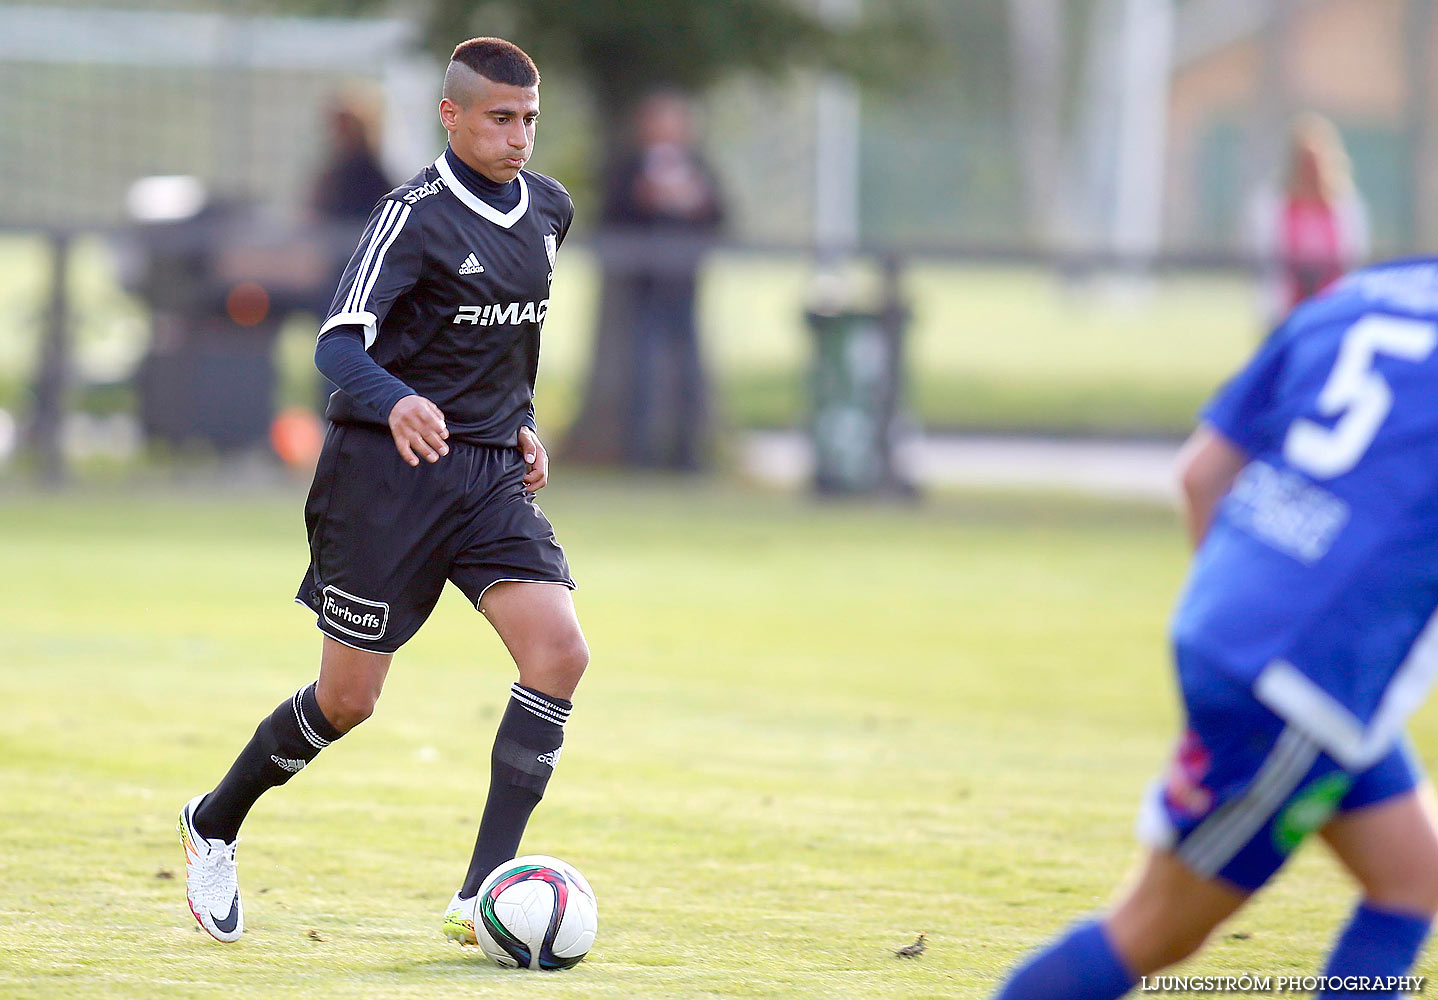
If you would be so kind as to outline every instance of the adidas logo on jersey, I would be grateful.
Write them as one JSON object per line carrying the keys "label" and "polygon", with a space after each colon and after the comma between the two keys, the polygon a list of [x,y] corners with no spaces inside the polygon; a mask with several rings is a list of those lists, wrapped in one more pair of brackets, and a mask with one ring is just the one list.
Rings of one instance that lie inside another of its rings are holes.
{"label": "adidas logo on jersey", "polygon": [[457,274],[464,275],[483,273],[485,269],[480,263],[473,252],[470,252],[459,268]]}
{"label": "adidas logo on jersey", "polygon": [[537,761],[548,765],[552,768],[556,767],[562,752],[562,747],[535,757]]}
{"label": "adidas logo on jersey", "polygon": [[300,759],[285,759],[273,754],[270,759],[282,769],[292,774],[297,773],[306,766],[307,761]]}

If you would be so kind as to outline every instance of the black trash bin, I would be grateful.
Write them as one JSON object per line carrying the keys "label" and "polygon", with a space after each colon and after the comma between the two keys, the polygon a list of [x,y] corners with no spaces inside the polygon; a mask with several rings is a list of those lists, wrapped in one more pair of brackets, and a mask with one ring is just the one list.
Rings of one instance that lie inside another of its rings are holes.
{"label": "black trash bin", "polygon": [[913,494],[913,484],[896,468],[895,453],[901,433],[900,406],[903,387],[902,344],[906,323],[906,312],[896,305],[880,313],[849,310],[811,311],[806,316],[815,339],[810,378],[810,436],[815,463],[813,484],[817,493],[828,495]]}

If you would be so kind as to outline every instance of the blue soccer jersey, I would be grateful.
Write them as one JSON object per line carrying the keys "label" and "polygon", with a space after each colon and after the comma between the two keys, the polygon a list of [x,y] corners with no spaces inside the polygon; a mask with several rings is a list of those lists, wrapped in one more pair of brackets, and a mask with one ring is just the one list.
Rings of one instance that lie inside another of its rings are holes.
{"label": "blue soccer jersey", "polygon": [[1219,506],[1197,554],[1173,621],[1172,636],[1181,661],[1188,652],[1249,684],[1260,701],[1306,733],[1349,769],[1369,766],[1389,751],[1406,718],[1425,696],[1438,669],[1438,627],[1427,629],[1438,603],[1438,262],[1419,259],[1358,270],[1292,315],[1205,408],[1202,420],[1248,455],[1249,462]]}

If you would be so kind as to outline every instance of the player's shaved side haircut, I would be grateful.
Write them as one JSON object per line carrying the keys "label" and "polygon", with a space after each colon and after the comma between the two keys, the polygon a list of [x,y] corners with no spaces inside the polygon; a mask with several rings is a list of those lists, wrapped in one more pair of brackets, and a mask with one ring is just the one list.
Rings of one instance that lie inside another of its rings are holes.
{"label": "player's shaved side haircut", "polygon": [[476,37],[461,43],[454,50],[444,79],[443,96],[464,105],[469,97],[465,69],[484,77],[492,82],[521,87],[537,86],[540,81],[540,74],[532,59],[519,47],[503,39],[492,37]]}

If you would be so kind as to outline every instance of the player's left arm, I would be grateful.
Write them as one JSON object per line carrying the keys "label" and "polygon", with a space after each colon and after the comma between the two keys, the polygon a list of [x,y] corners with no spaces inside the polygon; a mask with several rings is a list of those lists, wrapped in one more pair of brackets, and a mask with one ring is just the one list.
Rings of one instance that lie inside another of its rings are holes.
{"label": "player's left arm", "polygon": [[518,446],[527,466],[523,481],[527,492],[533,493],[547,485],[549,463],[547,452],[534,429],[522,425],[517,432]]}
{"label": "player's left arm", "polygon": [[1191,544],[1196,549],[1207,532],[1218,502],[1229,490],[1249,460],[1247,453],[1206,422],[1197,428],[1180,450],[1177,462],[1184,518]]}

